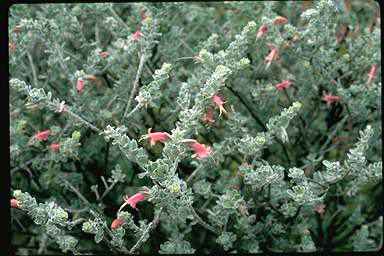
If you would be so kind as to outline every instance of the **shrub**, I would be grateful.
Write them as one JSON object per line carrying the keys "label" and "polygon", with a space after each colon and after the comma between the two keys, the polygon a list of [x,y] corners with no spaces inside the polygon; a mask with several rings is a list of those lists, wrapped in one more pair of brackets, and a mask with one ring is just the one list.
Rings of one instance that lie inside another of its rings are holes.
{"label": "shrub", "polygon": [[16,4],[9,8],[9,85],[12,249],[18,254],[160,253],[265,252],[357,251],[378,250],[382,245],[382,191],[381,118],[380,19],[376,2],[322,0],[313,2],[136,3],[38,4]]}

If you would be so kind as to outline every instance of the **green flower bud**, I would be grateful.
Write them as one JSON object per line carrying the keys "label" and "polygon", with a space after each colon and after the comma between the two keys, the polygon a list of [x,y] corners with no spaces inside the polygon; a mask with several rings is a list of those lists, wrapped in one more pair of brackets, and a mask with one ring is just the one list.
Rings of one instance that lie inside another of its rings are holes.
{"label": "green flower bud", "polygon": [[78,140],[80,139],[81,135],[82,134],[78,131],[74,131],[72,134],[72,139],[79,141]]}
{"label": "green flower bud", "polygon": [[20,190],[16,190],[13,192],[13,196],[17,199],[21,196],[22,196],[23,192]]}
{"label": "green flower bud", "polygon": [[82,230],[87,233],[91,233],[94,228],[93,224],[91,222],[87,221],[88,222],[84,222],[82,226]]}
{"label": "green flower bud", "polygon": [[56,216],[55,216],[58,220],[62,221],[66,221],[68,218],[68,213],[61,208],[59,208],[56,213]]}

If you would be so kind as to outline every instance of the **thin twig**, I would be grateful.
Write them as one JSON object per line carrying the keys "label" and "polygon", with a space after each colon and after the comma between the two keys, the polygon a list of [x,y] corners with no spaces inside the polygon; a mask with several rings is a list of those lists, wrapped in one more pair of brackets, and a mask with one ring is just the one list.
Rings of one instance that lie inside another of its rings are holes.
{"label": "thin twig", "polygon": [[95,40],[97,44],[98,47],[101,48],[99,33],[98,23],[96,21],[95,26]]}
{"label": "thin twig", "polygon": [[65,211],[76,213],[84,212],[89,210],[89,207],[83,207],[85,208],[77,209],[65,208]]}
{"label": "thin twig", "polygon": [[111,5],[110,4],[110,8],[109,8],[111,13],[114,17],[115,18],[128,30],[129,30],[129,28],[125,22],[119,17],[121,16],[118,16],[116,12],[113,10],[113,6]]}
{"label": "thin twig", "polygon": [[79,120],[84,124],[90,128],[96,131],[100,134],[101,133],[102,135],[103,131],[102,130],[96,127],[87,121],[85,120],[81,117],[69,110],[68,107],[64,107],[63,110],[63,111],[67,113],[73,117]]}
{"label": "thin twig", "polygon": [[212,232],[218,235],[219,235],[219,232],[216,230],[211,226],[203,220],[201,218],[196,212],[192,206],[190,208],[195,218],[198,222],[201,225]]}
{"label": "thin twig", "polygon": [[34,87],[38,87],[38,84],[36,71],[35,66],[34,66],[32,57],[30,53],[28,52],[30,51],[27,51],[27,55],[30,65],[33,77]]}
{"label": "thin twig", "polygon": [[186,60],[190,59],[194,59],[197,57],[181,57],[176,59],[173,61]]}
{"label": "thin twig", "polygon": [[101,176],[101,181],[102,179],[103,184],[105,187],[105,189],[108,189],[109,186],[108,185],[104,177],[105,176]]}
{"label": "thin twig", "polygon": [[267,127],[265,125],[256,114],[253,113],[253,111],[244,100],[242,96],[239,95],[239,93],[229,86],[225,85],[225,87],[229,89],[241,102],[247,109],[251,115],[255,120],[262,128],[265,131],[267,131]]}
{"label": "thin twig", "polygon": [[144,54],[142,54],[140,58],[139,66],[137,72],[133,87],[124,112],[123,119],[123,120],[125,119],[127,115],[129,110],[132,103],[132,100],[137,90],[139,85],[139,81],[142,71],[146,59],[146,55]]}
{"label": "thin twig", "polygon": [[163,209],[163,207],[161,207],[155,214],[155,215],[152,221],[147,227],[145,231],[144,231],[142,235],[133,247],[129,250],[129,254],[133,254],[137,248],[143,241],[145,237],[150,231],[156,227],[161,213]]}
{"label": "thin twig", "polygon": [[332,133],[329,134],[327,139],[325,143],[323,145],[319,151],[319,153],[320,151],[319,156],[323,150],[324,152],[324,150],[328,144],[333,138],[337,131],[341,128],[343,123],[347,120],[348,116],[344,116],[344,118],[340,121],[332,132]]}
{"label": "thin twig", "polygon": [[99,199],[98,201],[101,201],[113,188],[117,183],[117,181],[115,181],[107,188]]}
{"label": "thin twig", "polygon": [[186,181],[184,182],[189,183],[198,172],[201,168],[202,166],[201,164],[200,166],[196,168],[186,180]]}
{"label": "thin twig", "polygon": [[76,189],[73,185],[64,178],[61,176],[57,176],[66,183],[72,190],[82,201],[88,205],[90,205],[89,201]]}
{"label": "thin twig", "polygon": [[138,104],[137,104],[135,108],[130,111],[130,113],[129,113],[125,116],[125,120],[126,119],[129,117],[138,110],[139,110],[142,105],[140,103]]}

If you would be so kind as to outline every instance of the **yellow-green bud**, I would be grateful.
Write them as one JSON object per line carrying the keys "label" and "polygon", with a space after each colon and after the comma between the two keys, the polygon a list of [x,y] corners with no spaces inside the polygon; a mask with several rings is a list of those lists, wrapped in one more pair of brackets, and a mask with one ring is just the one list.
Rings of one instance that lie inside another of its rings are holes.
{"label": "yellow-green bud", "polygon": [[79,141],[78,140],[80,139],[81,135],[82,134],[78,131],[74,131],[72,134],[72,139]]}
{"label": "yellow-green bud", "polygon": [[17,199],[24,193],[20,190],[16,190],[13,192],[13,196]]}

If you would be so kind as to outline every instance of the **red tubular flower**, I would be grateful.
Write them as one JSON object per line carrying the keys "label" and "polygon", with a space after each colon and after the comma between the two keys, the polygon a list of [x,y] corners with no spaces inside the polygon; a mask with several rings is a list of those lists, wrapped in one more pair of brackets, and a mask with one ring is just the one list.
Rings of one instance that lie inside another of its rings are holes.
{"label": "red tubular flower", "polygon": [[8,43],[8,47],[11,51],[14,47],[14,44],[11,42]]}
{"label": "red tubular flower", "polygon": [[40,141],[45,139],[46,138],[50,135],[50,130],[44,130],[46,131],[37,132],[34,136],[35,139]]}
{"label": "red tubular flower", "polygon": [[148,129],[148,133],[147,135],[143,135],[141,139],[139,141],[143,139],[147,139],[149,138],[151,139],[150,144],[151,146],[155,145],[157,141],[163,141],[167,139],[168,134],[165,132],[151,132],[152,128],[150,128]]}
{"label": "red tubular flower", "polygon": [[261,25],[258,31],[257,38],[259,38],[263,36],[267,29],[263,24],[262,27]]}
{"label": "red tubular flower", "polygon": [[118,218],[116,219],[112,222],[111,227],[112,230],[116,229],[121,226],[121,225],[123,222],[123,220]]}
{"label": "red tubular flower", "polygon": [[80,92],[84,90],[84,82],[83,80],[79,78],[77,81],[76,86],[77,90]]}
{"label": "red tubular flower", "polygon": [[90,75],[85,75],[83,78],[83,79],[91,81],[94,80],[96,80],[96,76],[94,75],[88,74]]}
{"label": "red tubular flower", "polygon": [[106,58],[110,55],[110,53],[106,51],[101,52],[99,53],[100,57],[105,59]]}
{"label": "red tubular flower", "polygon": [[368,79],[367,81],[368,83],[374,79],[376,72],[376,64],[372,64],[370,69],[368,73]]}
{"label": "red tubular flower", "polygon": [[266,56],[265,60],[270,62],[275,59],[277,58],[277,48],[275,47],[273,47],[270,53]]}
{"label": "red tubular flower", "polygon": [[209,124],[214,122],[215,120],[213,118],[213,114],[210,110],[209,108],[207,112],[207,113],[204,114],[202,118],[202,120],[208,122]]}
{"label": "red tubular flower", "polygon": [[58,150],[60,148],[60,144],[51,144],[50,147],[50,149],[54,150]]}
{"label": "red tubular flower", "polygon": [[16,199],[11,199],[10,201],[10,205],[13,207],[19,208],[19,201]]}
{"label": "red tubular flower", "polygon": [[140,30],[137,31],[132,33],[133,38],[135,39],[139,39],[141,35],[141,34]]}
{"label": "red tubular flower", "polygon": [[288,23],[288,21],[285,17],[281,16],[277,16],[274,20],[273,18],[273,23]]}
{"label": "red tubular flower", "polygon": [[150,17],[145,13],[141,16],[141,21],[144,21],[148,18]]}
{"label": "red tubular flower", "polygon": [[283,90],[281,89],[288,88],[290,86],[291,82],[290,80],[281,80],[283,81],[279,83],[274,86],[279,90]]}
{"label": "red tubular flower", "polygon": [[12,32],[19,33],[17,32],[22,32],[23,31],[21,26],[19,25],[18,25],[14,27],[12,31]]}
{"label": "red tubular flower", "polygon": [[299,34],[298,36],[297,34],[293,36],[292,40],[295,41],[301,40],[300,39]]}
{"label": "red tubular flower", "polygon": [[213,95],[212,97],[217,107],[218,105],[220,112],[219,116],[221,116],[222,112],[227,113],[222,105],[223,105],[223,102],[217,95]]}
{"label": "red tubular flower", "polygon": [[324,95],[323,100],[327,102],[328,105],[334,102],[339,101],[341,97],[340,96],[328,95]]}
{"label": "red tubular flower", "polygon": [[206,156],[210,156],[212,153],[212,149],[208,146],[206,146],[197,142],[196,140],[184,140],[184,142],[186,142],[191,149],[195,151],[195,152],[192,156],[192,158],[196,157],[197,154],[200,158],[205,158]]}
{"label": "red tubular flower", "polygon": [[287,48],[288,48],[289,44],[289,42],[288,41],[284,41],[284,47]]}
{"label": "red tubular flower", "polygon": [[320,204],[316,206],[315,209],[316,212],[321,215],[325,212],[325,209],[326,205],[324,204]]}
{"label": "red tubular flower", "polygon": [[118,212],[119,212],[128,204],[133,208],[137,210],[136,205],[139,201],[145,200],[148,196],[147,192],[146,191],[143,191],[139,192],[130,197],[129,196],[125,196],[123,197],[124,201],[123,205],[119,208]]}
{"label": "red tubular flower", "polygon": [[339,43],[341,40],[342,42],[342,40],[344,37],[342,34],[336,33],[335,38],[336,38],[336,42]]}

